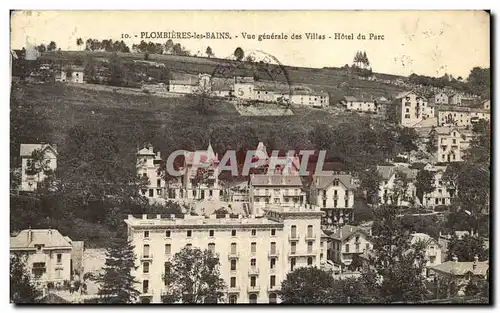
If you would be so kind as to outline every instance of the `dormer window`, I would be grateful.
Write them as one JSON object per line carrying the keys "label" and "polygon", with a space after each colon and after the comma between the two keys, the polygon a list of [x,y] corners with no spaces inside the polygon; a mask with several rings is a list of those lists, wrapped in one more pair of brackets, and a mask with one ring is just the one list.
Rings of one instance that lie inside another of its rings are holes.
{"label": "dormer window", "polygon": [[35,247],[37,251],[41,251],[41,250],[44,246],[44,244],[36,244]]}

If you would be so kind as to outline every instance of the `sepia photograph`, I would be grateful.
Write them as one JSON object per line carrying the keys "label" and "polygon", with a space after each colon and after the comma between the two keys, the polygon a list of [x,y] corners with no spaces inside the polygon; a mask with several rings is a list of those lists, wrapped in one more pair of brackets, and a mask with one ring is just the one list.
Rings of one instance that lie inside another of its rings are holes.
{"label": "sepia photograph", "polygon": [[10,191],[9,206],[10,304],[340,304],[345,305],[492,304],[490,268],[491,144],[491,12],[484,10],[440,11],[188,11],[100,11],[10,10],[10,113]]}

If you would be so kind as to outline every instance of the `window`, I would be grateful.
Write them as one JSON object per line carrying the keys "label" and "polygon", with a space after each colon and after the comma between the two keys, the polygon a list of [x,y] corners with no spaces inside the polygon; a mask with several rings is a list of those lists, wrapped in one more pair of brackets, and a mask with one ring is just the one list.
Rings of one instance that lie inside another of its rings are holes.
{"label": "window", "polygon": [[332,184],[334,185],[332,186],[339,186],[339,180],[338,179],[334,179]]}
{"label": "window", "polygon": [[308,225],[307,228],[307,237],[312,238],[313,236],[313,225]]}
{"label": "window", "polygon": [[149,238],[149,231],[144,231],[144,238]]}
{"label": "window", "polygon": [[336,200],[334,200],[334,207],[335,209],[338,205],[338,201]]}
{"label": "window", "polygon": [[165,235],[167,238],[170,238],[171,234],[171,231],[170,230],[166,230]]}
{"label": "window", "polygon": [[254,258],[252,258],[250,264],[251,267],[255,267],[256,265],[256,259]]}
{"label": "window", "polygon": [[292,225],[291,228],[291,238],[296,238],[297,236],[297,227],[296,225]]}
{"label": "window", "polygon": [[161,179],[157,179],[157,187],[161,187]]}
{"label": "window", "polygon": [[345,207],[349,207],[349,200],[347,199],[345,199]]}
{"label": "window", "polygon": [[143,273],[149,273],[149,262],[143,262]]}
{"label": "window", "polygon": [[232,230],[231,232],[231,236],[235,237],[236,235],[236,230]]}
{"label": "window", "polygon": [[171,244],[165,244],[165,255],[170,255],[171,253]]}
{"label": "window", "polygon": [[323,203],[323,205],[321,206],[326,207],[326,201],[324,198]]}
{"label": "window", "polygon": [[57,262],[58,264],[62,263],[62,254],[57,254]]}
{"label": "window", "polygon": [[276,264],[276,260],[275,258],[271,258],[270,261],[270,267],[271,269],[275,269]]}
{"label": "window", "polygon": [[275,236],[276,234],[276,229],[271,229],[271,236]]}
{"label": "window", "polygon": [[191,247],[192,249],[192,245],[193,244],[190,243],[186,244],[186,248],[190,249]]}
{"label": "window", "polygon": [[406,109],[406,113],[409,113],[409,110],[411,109],[407,108]]}
{"label": "window", "polygon": [[313,258],[312,257],[308,257],[307,260],[307,265],[310,266],[313,264]]}
{"label": "window", "polygon": [[149,257],[149,247],[150,249],[149,244],[148,246],[147,244],[143,246],[143,253],[144,257]]}
{"label": "window", "polygon": [[270,253],[274,255],[275,253],[276,255],[276,244],[275,242],[271,242],[270,247],[270,251],[271,249]]}
{"label": "window", "polygon": [[254,294],[250,294],[249,299],[249,303],[253,304],[257,303],[257,294],[253,293]]}
{"label": "window", "polygon": [[349,244],[346,244],[345,247],[345,252],[348,253],[349,253]]}
{"label": "window", "polygon": [[233,259],[231,261],[231,271],[236,271],[236,261],[237,260]]}
{"label": "window", "polygon": [[312,241],[308,241],[307,246],[308,244],[307,251],[309,253],[311,253],[313,248],[313,243]]}
{"label": "window", "polygon": [[291,253],[294,254],[296,253],[296,242],[291,242]]}
{"label": "window", "polygon": [[256,242],[252,242],[251,245],[251,253],[256,253]]}
{"label": "window", "polygon": [[231,254],[236,254],[236,243],[231,243],[231,251],[230,249]]}
{"label": "window", "polygon": [[296,263],[296,258],[292,257],[294,258],[291,258],[290,263],[290,267],[291,271],[293,271],[295,267]]}
{"label": "window", "polygon": [[143,280],[143,293],[148,293],[149,289],[149,280]]}
{"label": "window", "polygon": [[271,275],[270,278],[270,286],[271,288],[276,286],[276,277],[275,275]]}
{"label": "window", "polygon": [[365,249],[368,251],[370,248],[369,243],[366,243],[365,245]]}
{"label": "window", "polygon": [[250,279],[250,286],[252,287],[256,287],[256,278],[255,276],[251,276]]}
{"label": "window", "polygon": [[192,235],[192,230],[187,230],[187,237],[191,237]]}
{"label": "window", "polygon": [[256,236],[256,229],[252,229],[251,231],[251,235],[254,236]]}
{"label": "window", "polygon": [[404,118],[405,116],[405,119],[409,119],[410,118],[410,114],[405,114]]}
{"label": "window", "polygon": [[269,296],[269,303],[272,304],[276,304],[277,302],[277,294],[275,293],[270,293]]}
{"label": "window", "polygon": [[231,277],[230,280],[230,286],[231,288],[235,288],[236,286],[236,277]]}
{"label": "window", "polygon": [[214,230],[209,230],[209,235],[210,237],[214,237]]}

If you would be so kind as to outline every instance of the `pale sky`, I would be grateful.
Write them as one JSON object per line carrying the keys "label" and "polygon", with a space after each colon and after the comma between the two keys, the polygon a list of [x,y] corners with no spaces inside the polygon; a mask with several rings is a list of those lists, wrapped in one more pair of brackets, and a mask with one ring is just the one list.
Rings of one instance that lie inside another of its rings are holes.
{"label": "pale sky", "polygon": [[[194,54],[198,51],[204,52],[209,45],[217,57],[226,58],[239,46],[245,50],[261,50],[276,57],[282,64],[296,66],[319,67],[351,65],[356,51],[365,50],[374,72],[407,75],[414,73],[440,77],[445,73],[466,78],[473,66],[490,67],[490,36],[489,15],[482,11],[18,11],[11,15],[11,47],[16,49],[26,46],[26,42],[37,45],[41,43],[47,44],[53,39],[62,50],[77,50],[76,39],[80,37],[85,40],[89,38],[121,40],[121,34],[130,34],[132,38],[124,41],[131,47],[133,43],[139,43],[141,32],[229,32],[233,39],[175,39]],[[288,34],[288,40],[250,40],[241,38],[243,32],[255,34]],[[334,33],[365,34],[366,40],[334,40]],[[305,33],[325,34],[326,40],[305,40]],[[368,40],[369,33],[384,36],[384,40]],[[302,40],[290,39],[291,33],[302,34]],[[144,39],[144,41],[164,42],[168,39]]]}

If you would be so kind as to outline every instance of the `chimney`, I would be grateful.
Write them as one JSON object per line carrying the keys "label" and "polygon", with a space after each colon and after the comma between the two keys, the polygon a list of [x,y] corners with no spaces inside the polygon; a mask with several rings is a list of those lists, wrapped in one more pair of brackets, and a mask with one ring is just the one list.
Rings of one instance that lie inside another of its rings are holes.
{"label": "chimney", "polygon": [[31,243],[32,241],[32,233],[31,226],[29,226],[28,233],[28,243]]}
{"label": "chimney", "polygon": [[341,239],[342,237],[342,228],[344,227],[340,227],[340,234],[339,235]]}
{"label": "chimney", "polygon": [[478,255],[475,255],[474,258],[473,266],[473,270],[475,270],[477,267],[478,259]]}
{"label": "chimney", "polygon": [[156,219],[160,220],[161,218],[161,214],[157,214],[156,217]]}
{"label": "chimney", "polygon": [[147,219],[147,214],[142,214],[142,219]]}

